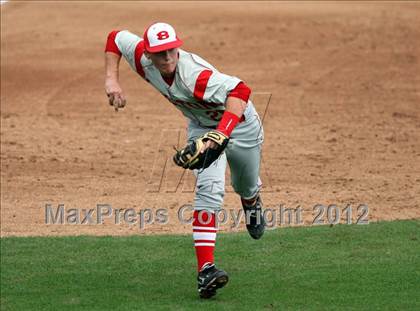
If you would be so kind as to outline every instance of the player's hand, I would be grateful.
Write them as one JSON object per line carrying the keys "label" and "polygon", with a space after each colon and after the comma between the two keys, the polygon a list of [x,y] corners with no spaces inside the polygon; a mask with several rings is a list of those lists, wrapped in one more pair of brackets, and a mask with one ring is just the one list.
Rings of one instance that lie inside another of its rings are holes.
{"label": "player's hand", "polygon": [[124,108],[126,104],[126,100],[122,90],[118,82],[112,79],[107,79],[105,82],[105,90],[108,97],[109,103],[110,105],[114,107],[115,111],[119,111],[117,109]]}
{"label": "player's hand", "polygon": [[208,148],[215,149],[217,148],[217,144],[213,141],[212,140],[208,140],[208,142],[207,140],[200,151],[200,153],[204,153]]}
{"label": "player's hand", "polygon": [[[185,169],[206,169],[215,161],[216,161],[226,148],[229,142],[229,138],[223,133],[216,131],[209,131],[188,144],[183,148],[179,150],[175,148],[176,152],[173,158],[175,164]],[[210,139],[214,144],[209,143]],[[200,151],[205,150],[205,153]],[[213,149],[212,146],[216,146]]]}

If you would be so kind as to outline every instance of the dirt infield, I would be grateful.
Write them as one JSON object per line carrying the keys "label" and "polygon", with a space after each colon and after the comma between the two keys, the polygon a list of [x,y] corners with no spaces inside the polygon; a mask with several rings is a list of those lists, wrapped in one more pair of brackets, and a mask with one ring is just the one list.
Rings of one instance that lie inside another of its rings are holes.
{"label": "dirt infield", "polygon": [[[112,235],[190,232],[190,227],[179,222],[175,216],[180,206],[192,202],[193,177],[187,174],[183,190],[175,188],[182,172],[168,160],[161,189],[158,189],[161,173],[177,139],[168,138],[170,134],[184,129],[186,122],[179,112],[159,94],[131,71],[124,61],[121,66],[121,82],[129,101],[126,109],[117,113],[107,104],[104,88],[103,49],[108,32],[114,29],[128,29],[140,35],[149,23],[159,20],[173,24],[184,41],[184,49],[199,54],[223,72],[241,77],[253,89],[255,105],[262,116],[271,93],[264,122],[265,130],[262,176],[265,187],[264,200],[266,207],[275,207],[282,203],[289,207],[302,206],[305,224],[312,223],[314,204],[337,204],[340,209],[351,203],[355,208],[362,203],[369,205],[369,221],[420,218],[420,5],[413,3],[398,4],[272,3],[139,3],[63,2],[51,3],[9,2],[1,6],[1,236],[96,234]],[[102,225],[45,225],[45,204],[55,207],[61,203],[68,209],[93,209],[99,203],[108,204],[117,209],[170,209],[168,225],[153,224],[140,231],[139,225],[115,224],[111,218]],[[239,198],[229,191],[224,199],[226,208],[240,208]]]}

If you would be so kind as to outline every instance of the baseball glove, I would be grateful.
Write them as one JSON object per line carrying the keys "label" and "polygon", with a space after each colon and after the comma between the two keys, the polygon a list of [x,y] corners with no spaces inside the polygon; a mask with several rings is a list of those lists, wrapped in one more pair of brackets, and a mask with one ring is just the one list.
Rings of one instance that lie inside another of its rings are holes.
{"label": "baseball glove", "polygon": [[[173,158],[174,162],[179,166],[185,169],[203,169],[207,168],[216,160],[217,160],[226,147],[229,141],[229,138],[223,134],[217,131],[209,131],[192,142],[188,144],[181,150],[176,150],[176,153]],[[216,148],[207,148],[203,153],[199,152],[208,140],[215,142]]]}

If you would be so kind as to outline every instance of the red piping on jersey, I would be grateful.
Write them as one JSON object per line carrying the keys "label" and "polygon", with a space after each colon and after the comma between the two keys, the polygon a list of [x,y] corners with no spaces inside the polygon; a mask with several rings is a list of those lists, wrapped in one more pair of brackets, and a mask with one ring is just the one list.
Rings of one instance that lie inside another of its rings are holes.
{"label": "red piping on jersey", "polygon": [[199,75],[196,81],[195,87],[194,90],[194,97],[199,100],[202,101],[204,96],[207,85],[212,72],[211,70],[203,70]]}
{"label": "red piping on jersey", "polygon": [[141,64],[141,58],[143,54],[144,50],[144,42],[142,39],[137,45],[135,49],[135,64],[137,73],[144,78],[145,78],[145,74],[143,68]]}
{"label": "red piping on jersey", "polygon": [[116,54],[120,56],[122,55],[115,42],[115,39],[116,35],[120,32],[117,30],[113,30],[115,31],[111,31],[108,35],[107,41],[105,49],[105,52],[111,52]]}

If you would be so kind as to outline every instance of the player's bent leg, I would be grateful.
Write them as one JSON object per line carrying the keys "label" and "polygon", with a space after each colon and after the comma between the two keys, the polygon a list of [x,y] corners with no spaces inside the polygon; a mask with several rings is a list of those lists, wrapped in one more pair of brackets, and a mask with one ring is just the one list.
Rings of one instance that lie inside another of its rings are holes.
{"label": "player's bent leg", "polygon": [[261,154],[262,145],[264,138],[264,133],[261,121],[252,103],[249,103],[244,114],[246,121],[238,125],[232,133],[230,142],[226,149],[226,154],[231,173],[231,182],[234,189],[242,198],[250,199],[256,196],[260,189],[261,185],[261,181],[259,177]]}
{"label": "player's bent leg", "polygon": [[231,171],[231,180],[233,188],[236,193],[240,195],[243,209],[245,213],[246,227],[251,237],[255,239],[260,239],[264,233],[265,229],[265,220],[264,220],[262,200],[260,195],[261,181],[259,177],[261,145],[257,145],[251,148],[244,148],[237,146],[228,151],[227,152],[227,157]]}
{"label": "player's bent leg", "polygon": [[260,165],[261,145],[257,145],[251,148],[245,148],[237,146],[234,146],[226,151],[227,161],[228,161],[231,173],[231,183],[234,190],[241,198],[248,199],[256,198],[256,196],[259,192],[262,185],[259,175]]}

